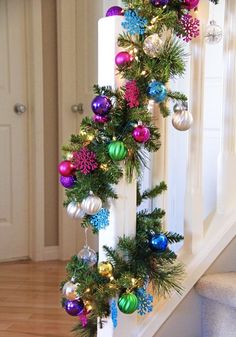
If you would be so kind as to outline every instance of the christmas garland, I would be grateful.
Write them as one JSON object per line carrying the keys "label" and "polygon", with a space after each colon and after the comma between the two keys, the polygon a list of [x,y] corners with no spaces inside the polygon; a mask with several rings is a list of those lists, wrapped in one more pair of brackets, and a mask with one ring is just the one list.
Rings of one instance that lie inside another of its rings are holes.
{"label": "christmas garland", "polygon": [[[194,11],[200,0],[124,0],[124,9],[117,6],[111,7],[106,16],[121,15],[125,16],[122,25],[125,31],[118,39],[118,45],[124,49],[116,55],[115,61],[119,73],[126,81],[123,87],[113,90],[109,87],[94,86],[95,96],[91,105],[94,114],[92,118],[84,118],[81,124],[80,133],[72,136],[69,144],[63,147],[64,159],[59,165],[60,181],[65,188],[67,198],[65,204],[69,216],[76,219],[81,218],[83,227],[91,227],[95,233],[109,225],[109,199],[118,198],[114,188],[125,173],[128,181],[132,181],[134,175],[140,177],[144,166],[147,166],[147,153],[157,151],[160,146],[160,134],[153,122],[153,117],[148,108],[149,99],[159,104],[161,114],[165,117],[170,114],[169,99],[175,103],[172,124],[177,130],[188,130],[192,123],[192,116],[187,109],[187,97],[181,93],[172,91],[165,86],[170,79],[183,75],[185,70],[185,54],[183,42],[188,42],[199,35],[199,21]],[[67,265],[68,276],[62,285],[63,306],[69,315],[78,316],[81,320],[74,330],[80,336],[91,337],[96,335],[96,321],[98,316],[102,325],[103,319],[111,315],[115,327],[117,323],[117,304],[121,311],[128,314],[137,310],[141,315],[152,309],[152,296],[146,292],[148,284],[152,285],[154,291],[160,295],[181,290],[180,279],[183,272],[182,266],[175,262],[176,256],[168,245],[183,240],[181,236],[175,233],[163,232],[161,223],[165,211],[156,208],[152,212],[144,211],[137,214],[137,232],[135,238],[120,237],[116,249],[104,247],[108,260],[97,265],[97,254],[86,245]],[[138,189],[138,205],[144,199],[154,197],[166,189],[166,185],[162,183],[155,188],[142,194]]]}

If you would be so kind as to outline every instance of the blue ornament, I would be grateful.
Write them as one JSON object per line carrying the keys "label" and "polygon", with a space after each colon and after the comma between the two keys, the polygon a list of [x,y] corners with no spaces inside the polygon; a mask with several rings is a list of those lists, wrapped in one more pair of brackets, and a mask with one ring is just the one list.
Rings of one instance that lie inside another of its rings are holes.
{"label": "blue ornament", "polygon": [[114,329],[115,328],[116,328],[118,323],[117,322],[118,312],[116,302],[115,300],[112,300],[110,304],[111,316]]}
{"label": "blue ornament", "polygon": [[149,242],[150,249],[154,251],[165,251],[168,245],[168,241],[167,237],[163,234],[155,234],[150,237]]}
{"label": "blue ornament", "polygon": [[141,315],[141,316],[146,314],[147,313],[152,312],[153,308],[153,296],[147,293],[145,288],[141,288],[137,290],[136,294],[139,302],[138,309],[138,314]]}
{"label": "blue ornament", "polygon": [[108,209],[102,208],[99,212],[94,215],[90,216],[90,222],[94,228],[94,229],[100,231],[98,230],[102,229],[106,228],[109,224],[109,217],[110,213]]}
{"label": "blue ornament", "polygon": [[162,101],[166,98],[167,94],[167,91],[165,86],[160,82],[156,81],[152,81],[148,86],[148,91],[147,91],[150,98],[154,99],[155,102],[158,103]]}
{"label": "blue ornament", "polygon": [[143,35],[145,32],[146,26],[148,22],[147,19],[141,17],[133,10],[127,10],[124,15],[125,19],[123,23],[122,21],[122,27],[126,29],[129,34],[132,35],[138,34]]}

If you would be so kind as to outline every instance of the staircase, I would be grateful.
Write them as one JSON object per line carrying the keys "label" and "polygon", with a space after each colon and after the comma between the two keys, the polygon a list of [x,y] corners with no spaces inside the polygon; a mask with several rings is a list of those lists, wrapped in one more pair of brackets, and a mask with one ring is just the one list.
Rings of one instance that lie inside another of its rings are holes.
{"label": "staircase", "polygon": [[236,272],[229,272],[227,273],[220,273],[207,275],[201,278],[198,282],[195,288],[201,297],[202,315],[202,333],[201,337],[236,337],[236,319],[235,321],[236,313]]}

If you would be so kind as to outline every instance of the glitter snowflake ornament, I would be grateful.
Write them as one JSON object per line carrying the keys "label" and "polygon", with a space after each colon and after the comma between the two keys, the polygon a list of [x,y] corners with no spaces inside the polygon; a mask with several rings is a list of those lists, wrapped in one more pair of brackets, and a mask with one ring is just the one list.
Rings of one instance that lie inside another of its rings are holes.
{"label": "glitter snowflake ornament", "polygon": [[122,27],[127,30],[127,32],[131,35],[139,34],[142,35],[145,33],[146,26],[148,22],[145,18],[140,17],[134,10],[127,10],[124,15],[125,19],[123,23],[122,21]]}
{"label": "glitter snowflake ornament", "polygon": [[118,312],[116,302],[115,300],[112,300],[110,304],[111,317],[114,329],[115,327],[116,329],[118,322],[117,323]]}
{"label": "glitter snowflake ornament", "polygon": [[147,293],[145,289],[146,288],[141,288],[139,289],[138,289],[136,294],[139,302],[138,307],[138,314],[142,316],[146,314],[147,313],[152,312],[153,308],[153,296]]}
{"label": "glitter snowflake ornament", "polygon": [[72,160],[74,167],[82,173],[86,175],[95,170],[98,166],[98,164],[96,160],[96,154],[93,152],[88,150],[88,148],[84,147],[79,151],[73,153],[73,160]]}
{"label": "glitter snowflake ornament", "polygon": [[125,86],[125,100],[126,100],[129,107],[131,108],[138,107],[139,105],[139,100],[138,100],[140,92],[139,88],[137,86],[137,82],[134,80],[127,82]]}
{"label": "glitter snowflake ornament", "polygon": [[199,36],[200,32],[199,25],[200,27],[200,21],[196,18],[193,17],[189,14],[184,14],[181,18],[180,20],[184,33],[179,35],[179,37],[182,37],[185,42],[188,42],[195,38]]}
{"label": "glitter snowflake ornament", "polygon": [[95,230],[98,230],[106,228],[109,224],[109,217],[110,213],[108,209],[102,208],[99,212],[94,215],[93,214],[90,218],[90,221]]}

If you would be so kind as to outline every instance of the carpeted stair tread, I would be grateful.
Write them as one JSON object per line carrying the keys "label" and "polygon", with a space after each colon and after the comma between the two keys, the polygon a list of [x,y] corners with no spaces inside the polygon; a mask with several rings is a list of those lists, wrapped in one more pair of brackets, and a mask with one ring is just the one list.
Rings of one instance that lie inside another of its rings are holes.
{"label": "carpeted stair tread", "polygon": [[229,273],[224,273],[210,274],[202,277],[197,283],[195,288],[201,296],[208,298],[229,306],[236,308],[236,272],[227,272]]}

